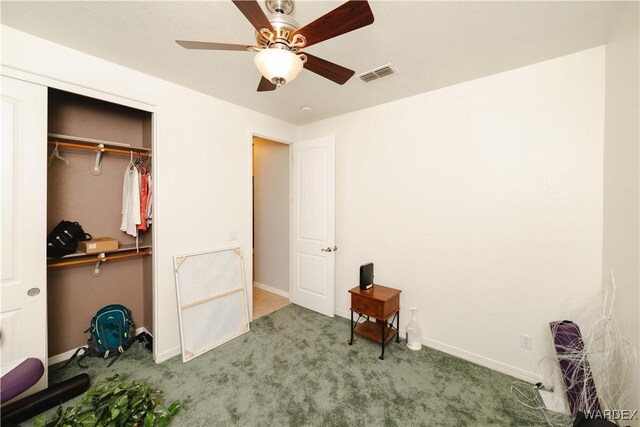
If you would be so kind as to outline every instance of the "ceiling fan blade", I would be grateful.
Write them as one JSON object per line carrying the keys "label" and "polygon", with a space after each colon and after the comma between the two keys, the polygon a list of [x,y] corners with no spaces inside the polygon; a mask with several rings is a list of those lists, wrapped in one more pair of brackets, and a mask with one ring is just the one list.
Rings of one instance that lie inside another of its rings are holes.
{"label": "ceiling fan blade", "polygon": [[347,82],[356,72],[331,62],[315,56],[305,53],[307,60],[304,65],[304,68],[321,76],[333,81],[334,82],[341,85]]}
{"label": "ceiling fan blade", "polygon": [[272,91],[276,89],[276,85],[271,82],[264,77],[262,77],[258,86],[257,91],[259,92],[268,91]]}
{"label": "ceiling fan blade", "polygon": [[249,21],[258,32],[261,28],[265,28],[273,30],[272,26],[267,17],[256,0],[232,0],[235,5],[243,14]]}
{"label": "ceiling fan blade", "polygon": [[374,17],[370,7],[366,0],[349,0],[349,1],[312,22],[294,32],[293,35],[300,34],[306,38],[306,47],[349,32],[374,23]]}
{"label": "ceiling fan blade", "polygon": [[234,51],[253,51],[254,46],[243,45],[222,43],[206,42],[194,41],[176,40],[176,43],[183,47],[187,49],[219,50]]}

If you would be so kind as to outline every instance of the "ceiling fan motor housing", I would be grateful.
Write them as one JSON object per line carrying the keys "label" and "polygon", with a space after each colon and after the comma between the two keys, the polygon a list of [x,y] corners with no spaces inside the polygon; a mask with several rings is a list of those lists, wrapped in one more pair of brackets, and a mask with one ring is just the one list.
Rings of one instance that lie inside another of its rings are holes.
{"label": "ceiling fan motor housing", "polygon": [[272,13],[278,13],[285,14],[289,15],[293,11],[294,5],[292,0],[266,0],[265,3],[267,9]]}
{"label": "ceiling fan motor housing", "polygon": [[264,48],[271,47],[280,47],[272,45],[276,44],[285,45],[281,47],[290,47],[290,37],[293,32],[300,28],[300,24],[290,16],[282,13],[269,14],[268,18],[273,28],[273,32],[269,29],[265,29],[256,32],[256,38],[258,45]]}

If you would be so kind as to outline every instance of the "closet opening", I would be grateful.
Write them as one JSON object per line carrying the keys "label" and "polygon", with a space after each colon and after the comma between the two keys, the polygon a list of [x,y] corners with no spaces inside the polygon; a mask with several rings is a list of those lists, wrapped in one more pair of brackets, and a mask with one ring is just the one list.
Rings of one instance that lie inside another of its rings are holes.
{"label": "closet opening", "polygon": [[289,283],[290,260],[289,245],[290,156],[289,145],[253,135],[252,139],[253,217],[253,283],[252,289],[253,301],[252,311],[254,320],[290,304]]}
{"label": "closet opening", "polygon": [[[100,308],[112,304],[122,304],[131,311],[137,334],[145,332],[153,336],[153,243],[153,198],[152,113],[81,95],[50,88],[48,92],[48,119],[47,232],[51,232],[62,220],[77,222],[93,239],[108,238],[113,239],[107,246],[89,245],[61,258],[48,258],[47,281],[48,352],[50,364],[68,359],[76,349],[87,344],[87,329],[93,316]],[[123,203],[127,203],[126,214],[123,222]],[[127,187],[123,185],[128,175],[130,179]],[[126,187],[130,196],[122,197]],[[147,348],[153,346],[150,339]]]}

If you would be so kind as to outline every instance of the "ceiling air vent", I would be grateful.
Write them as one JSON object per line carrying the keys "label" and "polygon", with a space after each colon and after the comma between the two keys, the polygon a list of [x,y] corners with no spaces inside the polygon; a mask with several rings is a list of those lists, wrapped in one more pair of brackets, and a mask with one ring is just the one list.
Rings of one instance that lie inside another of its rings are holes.
{"label": "ceiling air vent", "polygon": [[398,72],[396,68],[390,64],[385,65],[380,67],[376,69],[363,73],[358,76],[362,81],[366,83],[394,74]]}

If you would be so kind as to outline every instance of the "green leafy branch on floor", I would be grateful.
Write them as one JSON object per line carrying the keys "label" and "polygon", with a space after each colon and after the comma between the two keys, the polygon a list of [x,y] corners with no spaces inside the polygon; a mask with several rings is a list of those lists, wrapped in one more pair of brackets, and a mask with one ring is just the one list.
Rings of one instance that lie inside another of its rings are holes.
{"label": "green leafy branch on floor", "polygon": [[36,419],[36,427],[50,426],[63,427],[87,426],[118,427],[122,426],[139,427],[165,427],[180,408],[180,403],[175,402],[165,408],[161,390],[152,388],[146,384],[131,380],[124,380],[117,374],[97,383],[87,391],[78,405],[64,409],[60,406],[52,421],[48,422],[43,414]]}

